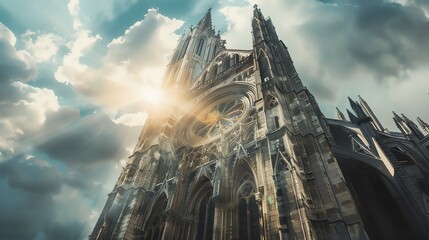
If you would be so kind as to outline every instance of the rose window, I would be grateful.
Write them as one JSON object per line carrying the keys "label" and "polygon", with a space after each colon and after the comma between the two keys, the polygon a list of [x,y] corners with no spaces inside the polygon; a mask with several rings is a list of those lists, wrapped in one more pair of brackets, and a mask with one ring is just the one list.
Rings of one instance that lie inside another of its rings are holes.
{"label": "rose window", "polygon": [[213,107],[208,111],[204,112],[198,116],[198,122],[194,126],[194,131],[197,136],[202,137],[211,137],[216,135],[234,125],[240,120],[244,112],[244,108],[243,103],[239,100],[232,100],[225,102],[221,103]]}

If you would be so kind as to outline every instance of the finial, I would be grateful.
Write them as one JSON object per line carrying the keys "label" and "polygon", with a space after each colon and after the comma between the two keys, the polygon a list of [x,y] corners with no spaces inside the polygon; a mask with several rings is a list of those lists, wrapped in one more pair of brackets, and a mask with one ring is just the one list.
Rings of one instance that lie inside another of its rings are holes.
{"label": "finial", "polygon": [[338,107],[336,107],[337,113],[337,118],[340,120],[346,121],[347,120],[344,115]]}

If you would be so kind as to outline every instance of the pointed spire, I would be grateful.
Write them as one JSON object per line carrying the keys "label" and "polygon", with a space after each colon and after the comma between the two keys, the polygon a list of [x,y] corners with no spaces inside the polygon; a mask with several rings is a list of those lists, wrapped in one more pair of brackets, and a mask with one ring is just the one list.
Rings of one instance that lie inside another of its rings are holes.
{"label": "pointed spire", "polygon": [[362,108],[366,114],[367,115],[371,118],[372,121],[375,128],[379,131],[385,131],[384,127],[381,124],[378,119],[373,112],[365,100],[359,95],[358,94],[359,103]]}
{"label": "pointed spire", "polygon": [[351,122],[356,124],[358,123],[358,119],[352,112],[347,109],[347,113]]}
{"label": "pointed spire", "polygon": [[404,121],[408,128],[411,132],[413,134],[420,139],[421,139],[425,136],[424,135],[415,123],[403,114],[401,114]]}
{"label": "pointed spire", "polygon": [[363,118],[368,116],[363,112],[363,111],[361,106],[356,102],[349,97],[348,98],[350,105],[358,118]]}
{"label": "pointed spire", "polygon": [[417,120],[420,125],[424,131],[428,133],[429,135],[429,124],[425,122],[419,117],[417,117]]}
{"label": "pointed spire", "polygon": [[211,10],[211,8],[209,8],[206,13],[203,17],[199,22],[196,27],[203,31],[208,28],[212,28]]}
{"label": "pointed spire", "polygon": [[411,132],[410,130],[403,119],[393,111],[392,112],[394,116],[393,119],[399,130],[405,135],[409,135]]}
{"label": "pointed spire", "polygon": [[254,7],[253,16],[256,19],[261,20],[259,21],[265,20],[265,19],[260,9],[259,9],[257,4],[256,4],[252,7]]}
{"label": "pointed spire", "polygon": [[348,121],[347,120],[344,115],[338,107],[336,107],[337,114],[337,118],[340,120],[344,121]]}

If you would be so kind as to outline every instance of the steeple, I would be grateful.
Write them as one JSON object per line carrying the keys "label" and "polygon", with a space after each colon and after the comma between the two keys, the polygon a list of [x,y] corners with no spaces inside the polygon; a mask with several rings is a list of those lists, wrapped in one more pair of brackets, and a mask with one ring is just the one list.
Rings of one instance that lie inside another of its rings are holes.
{"label": "steeple", "polygon": [[366,117],[368,117],[364,112],[361,106],[356,102],[349,97],[348,98],[350,105],[358,118],[362,119]]}
{"label": "steeple", "polygon": [[260,21],[264,21],[265,19],[260,9],[259,9],[257,4],[256,4],[252,7],[254,8],[253,13],[253,17],[258,20]]}
{"label": "steeple", "polygon": [[424,134],[423,134],[415,123],[403,114],[402,113],[402,118],[403,118],[406,124],[410,130],[412,134],[413,134],[420,139],[422,139],[424,136]]}
{"label": "steeple", "polygon": [[347,120],[344,114],[342,113],[338,107],[336,107],[337,114],[337,118],[340,120],[344,121],[348,121]]}
{"label": "steeple", "polygon": [[252,24],[253,46],[254,55],[258,62],[258,66],[260,69],[262,79],[272,79],[276,82],[282,81],[284,83],[278,84],[282,88],[292,89],[298,92],[304,88],[301,80],[299,77],[287,48],[283,42],[278,37],[274,26],[270,18],[265,19],[261,11],[256,4],[254,6]]}
{"label": "steeple", "polygon": [[360,105],[365,113],[370,117],[372,121],[375,128],[379,131],[384,131],[384,129],[383,127],[376,116],[375,115],[365,100],[359,95],[358,96],[358,97]]}
{"label": "steeple", "polygon": [[417,117],[417,120],[420,125],[425,132],[429,134],[429,124],[425,122],[419,117]]}
{"label": "steeple", "polygon": [[351,111],[347,109],[347,113],[351,122],[356,124],[360,121],[358,121],[358,117],[355,116]]}
{"label": "steeple", "polygon": [[392,112],[394,116],[393,119],[399,130],[405,135],[409,135],[411,132],[404,120],[398,115],[393,111]]}
{"label": "steeple", "polygon": [[209,8],[206,13],[203,17],[199,22],[196,27],[196,28],[201,30],[202,31],[206,30],[207,29],[212,29],[212,23],[211,12],[211,8]]}

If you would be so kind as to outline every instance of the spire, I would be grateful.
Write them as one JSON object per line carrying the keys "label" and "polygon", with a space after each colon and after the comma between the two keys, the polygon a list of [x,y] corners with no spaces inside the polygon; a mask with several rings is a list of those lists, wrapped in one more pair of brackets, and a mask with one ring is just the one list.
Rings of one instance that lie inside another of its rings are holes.
{"label": "spire", "polygon": [[365,100],[359,95],[358,94],[359,103],[364,111],[371,119],[375,128],[379,131],[384,131],[384,129],[383,127],[376,116],[375,115]]}
{"label": "spire", "polygon": [[337,113],[337,117],[339,120],[346,121],[347,121],[347,120],[344,115],[337,106],[336,108]]}
{"label": "spire", "polygon": [[399,130],[405,135],[409,135],[411,132],[404,120],[398,115],[393,111],[392,112],[394,116],[393,119]]}
{"label": "spire", "polygon": [[196,28],[201,29],[199,30],[203,31],[208,28],[212,29],[211,9],[212,8],[209,8],[206,13],[203,17],[198,23]]}
{"label": "spire", "polygon": [[260,9],[259,9],[257,4],[256,4],[252,7],[254,8],[253,13],[253,17],[258,20],[260,21],[264,21],[265,19]]}
{"label": "spire", "polygon": [[358,123],[358,119],[352,112],[347,109],[347,113],[351,122],[356,124]]}
{"label": "spire", "polygon": [[429,135],[429,124],[425,122],[419,117],[417,117],[417,120],[420,125],[424,131],[428,133]]}
{"label": "spire", "polygon": [[407,125],[411,132],[413,134],[420,139],[422,139],[424,136],[424,134],[423,134],[415,123],[403,114],[401,114],[403,119],[404,119],[405,124]]}
{"label": "spire", "polygon": [[356,102],[349,97],[348,98],[350,105],[358,118],[363,118],[368,116],[364,113],[364,112],[361,106]]}
{"label": "spire", "polygon": [[279,40],[274,26],[270,18],[265,19],[261,11],[256,4],[254,6],[252,24],[252,38],[254,55],[258,62],[258,66],[261,72],[270,72],[266,76],[262,76],[262,80],[269,76],[274,78],[274,82],[282,79],[289,83],[281,86],[288,86],[297,92],[304,88],[302,83],[295,68],[291,57],[285,44]]}

